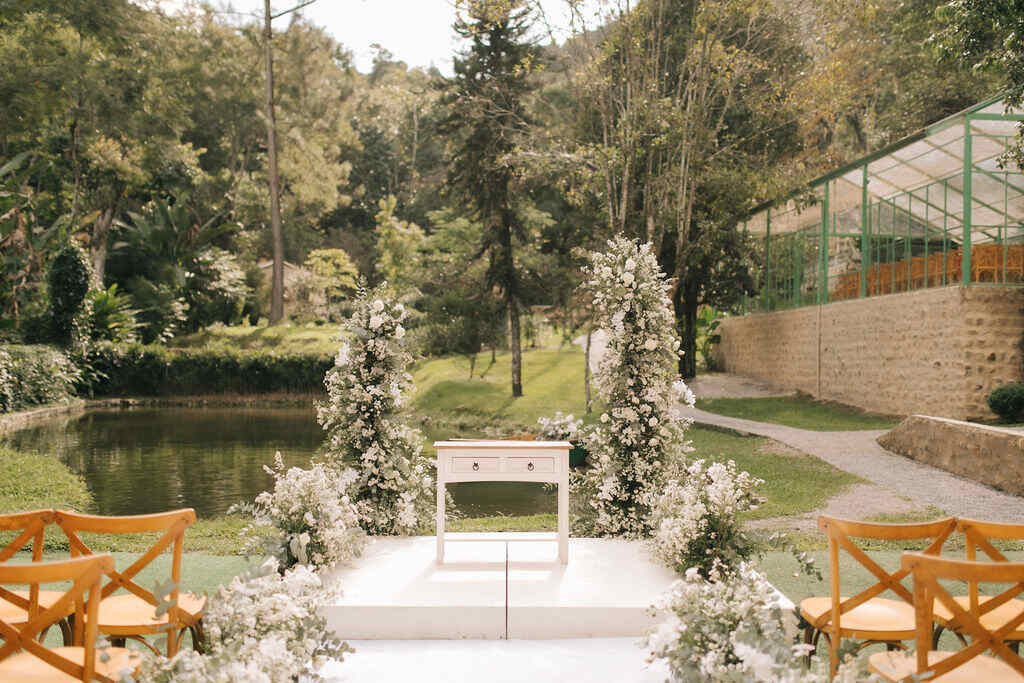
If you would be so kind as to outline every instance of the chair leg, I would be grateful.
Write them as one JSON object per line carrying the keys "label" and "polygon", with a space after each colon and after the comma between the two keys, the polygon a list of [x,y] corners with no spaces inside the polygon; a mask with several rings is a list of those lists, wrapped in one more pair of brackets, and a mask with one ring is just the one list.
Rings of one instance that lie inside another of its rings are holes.
{"label": "chair leg", "polygon": [[73,645],[73,630],[70,621],[72,617],[68,617],[57,622],[61,632],[64,646],[69,646]]}
{"label": "chair leg", "polygon": [[805,668],[809,669],[811,665],[812,656],[816,651],[817,637],[820,632],[811,625],[807,625],[803,630],[803,643],[812,647],[806,653],[804,658]]}
{"label": "chair leg", "polygon": [[932,639],[931,646],[932,650],[937,650],[939,641],[942,634],[944,630],[944,626],[940,625],[936,625],[933,629]]}

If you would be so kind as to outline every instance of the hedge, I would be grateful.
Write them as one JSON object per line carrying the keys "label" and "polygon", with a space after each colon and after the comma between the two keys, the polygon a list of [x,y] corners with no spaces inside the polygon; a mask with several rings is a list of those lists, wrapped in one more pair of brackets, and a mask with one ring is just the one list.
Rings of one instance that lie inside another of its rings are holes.
{"label": "hedge", "polygon": [[324,375],[333,365],[333,357],[323,354],[273,353],[216,348],[210,349],[172,349],[157,345],[100,343],[88,350],[88,365],[94,377],[91,387],[94,396],[150,396],[195,395],[227,393],[244,394],[281,393],[318,393],[324,390]]}
{"label": "hedge", "polygon": [[14,412],[38,406],[56,403],[70,399],[74,394],[74,386],[80,375],[74,364],[61,351],[49,346],[26,346],[4,345],[0,347],[0,413]]}

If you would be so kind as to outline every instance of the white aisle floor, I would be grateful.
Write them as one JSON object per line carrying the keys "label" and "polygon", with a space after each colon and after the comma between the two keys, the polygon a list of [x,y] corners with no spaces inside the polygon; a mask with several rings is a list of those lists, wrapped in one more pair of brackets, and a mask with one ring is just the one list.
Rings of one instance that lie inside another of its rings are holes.
{"label": "white aisle floor", "polygon": [[648,664],[640,638],[588,638],[553,640],[456,640],[350,641],[356,652],[346,657],[344,662],[332,663],[322,671],[331,683],[518,683],[662,683],[668,679],[668,670],[662,663]]}

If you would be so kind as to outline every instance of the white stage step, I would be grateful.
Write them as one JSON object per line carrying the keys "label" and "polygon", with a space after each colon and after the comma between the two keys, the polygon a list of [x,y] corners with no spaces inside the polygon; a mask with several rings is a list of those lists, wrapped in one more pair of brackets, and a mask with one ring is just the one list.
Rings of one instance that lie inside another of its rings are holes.
{"label": "white stage step", "polygon": [[446,551],[446,563],[435,564],[435,537],[380,537],[372,539],[363,556],[353,566],[336,571],[344,593],[340,603],[324,607],[328,621],[338,637],[348,640],[460,639],[533,639],[639,637],[657,622],[648,609],[676,578],[675,573],[653,561],[642,542],[613,539],[570,539],[568,566],[557,563],[557,545],[536,534],[454,534]]}

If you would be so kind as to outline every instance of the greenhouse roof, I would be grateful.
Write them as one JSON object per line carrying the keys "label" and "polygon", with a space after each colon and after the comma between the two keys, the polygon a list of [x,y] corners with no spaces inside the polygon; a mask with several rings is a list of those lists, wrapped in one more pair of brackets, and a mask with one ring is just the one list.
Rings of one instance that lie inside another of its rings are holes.
{"label": "greenhouse roof", "polygon": [[[1015,169],[1002,168],[1000,158],[1007,149],[1007,142],[1016,135],[1018,123],[1024,119],[1024,111],[1006,107],[1001,95],[955,114],[895,143],[813,180],[809,185],[819,199],[828,187],[830,212],[859,211],[862,205],[890,201],[936,231],[952,230],[961,224],[964,207],[965,146],[969,147],[973,164],[969,190],[972,197],[971,223],[979,229],[976,238],[984,239],[985,226],[1024,226],[1024,181]],[[751,233],[785,233],[821,224],[821,211],[791,200],[782,206],[762,207],[747,220],[746,227]]]}

